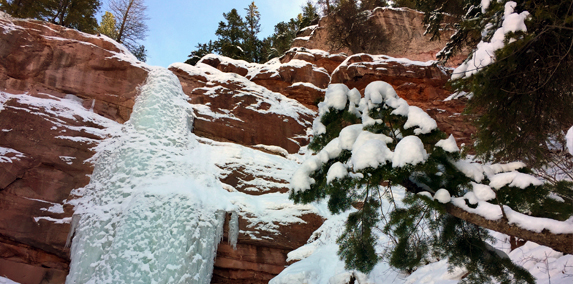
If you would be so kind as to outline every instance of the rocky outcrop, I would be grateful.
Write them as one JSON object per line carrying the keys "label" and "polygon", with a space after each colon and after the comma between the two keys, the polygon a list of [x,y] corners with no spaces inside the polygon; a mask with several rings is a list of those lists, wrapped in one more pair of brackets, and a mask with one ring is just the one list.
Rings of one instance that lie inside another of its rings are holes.
{"label": "rocky outcrop", "polygon": [[[423,24],[423,13],[407,8],[394,8],[380,7],[373,10],[370,20],[375,21],[380,28],[385,32],[386,36],[383,42],[379,43],[379,48],[372,53],[377,54],[383,54],[400,58],[408,58],[412,60],[424,61],[435,60],[435,54],[442,49],[449,38],[453,33],[453,29],[444,28],[443,33],[440,40],[431,41],[429,36],[424,36],[425,28]],[[352,52],[345,48],[333,51],[328,43],[328,26],[333,23],[332,16],[321,18],[319,24],[306,29],[294,40],[293,47],[303,47],[309,49],[317,49],[329,51],[333,53],[343,52],[350,55]],[[465,51],[450,60],[450,66],[458,66],[467,56],[469,51]]]}
{"label": "rocky outcrop", "polygon": [[234,73],[226,73],[205,64],[200,63],[194,66],[181,63],[172,65],[169,69],[179,77],[184,91],[190,98],[190,103],[194,106],[196,118],[193,126],[193,130],[196,135],[220,141],[229,141],[243,145],[252,146],[260,144],[279,146],[292,153],[298,152],[300,146],[307,144],[306,129],[311,126],[314,112],[304,106],[295,100],[286,97],[279,93],[273,92],[262,86],[258,85],[244,77]]}
{"label": "rocky outcrop", "polygon": [[[294,49],[279,59],[274,59],[264,64],[249,63],[242,60],[235,60],[215,55],[208,55],[201,59],[198,63],[206,64],[226,73],[233,73],[241,76],[250,81],[271,91],[280,93],[290,98],[296,99],[306,107],[317,111],[316,100],[323,95],[326,88],[330,80],[330,74],[339,63],[343,61],[345,57],[334,55],[329,58],[328,53],[321,51],[317,51],[314,53],[323,54],[327,54],[323,59],[317,58],[312,54],[308,52],[298,52]],[[301,91],[305,93],[305,96],[300,96]]]}

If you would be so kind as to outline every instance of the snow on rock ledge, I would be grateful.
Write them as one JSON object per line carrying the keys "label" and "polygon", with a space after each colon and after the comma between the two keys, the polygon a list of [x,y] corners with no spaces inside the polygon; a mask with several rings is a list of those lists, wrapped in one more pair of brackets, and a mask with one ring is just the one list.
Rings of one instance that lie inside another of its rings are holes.
{"label": "snow on rock ledge", "polygon": [[221,141],[228,141],[246,145],[256,145],[261,144],[281,147],[292,153],[297,152],[300,146],[307,143],[306,133],[308,128],[312,125],[312,118],[315,113],[297,101],[286,97],[279,93],[274,92],[249,80],[245,77],[234,73],[226,73],[206,64],[199,63],[195,66],[182,63],[175,63],[170,66],[170,70],[176,74],[181,82],[184,92],[189,96],[197,117],[194,124],[194,133],[200,136]]}

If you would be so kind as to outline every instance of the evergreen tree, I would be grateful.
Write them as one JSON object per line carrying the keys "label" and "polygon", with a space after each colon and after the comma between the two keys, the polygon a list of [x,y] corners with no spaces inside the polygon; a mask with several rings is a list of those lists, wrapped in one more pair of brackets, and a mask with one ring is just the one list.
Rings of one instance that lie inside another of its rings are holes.
{"label": "evergreen tree", "polygon": [[336,0],[318,0],[317,4],[322,7],[322,15],[324,16],[329,15],[332,9],[332,3],[338,1]]}
{"label": "evergreen tree", "polygon": [[49,7],[49,2],[52,0],[0,0],[0,10],[9,14],[14,17],[22,18],[26,18],[43,19],[43,15],[47,14],[47,7]]}
{"label": "evergreen tree", "polygon": [[363,10],[372,10],[378,7],[385,7],[389,4],[384,0],[362,0],[360,3],[360,9]]}
{"label": "evergreen tree", "polygon": [[118,32],[116,27],[116,23],[115,16],[107,10],[103,16],[102,14],[102,18],[100,24],[98,28],[98,32],[107,36],[113,39],[117,39]]}
{"label": "evergreen tree", "polygon": [[236,9],[232,9],[229,13],[223,13],[224,21],[219,22],[219,26],[215,33],[218,38],[215,44],[216,51],[220,54],[235,59],[243,59],[245,56],[243,45],[246,38],[246,26],[244,20],[238,13]]}
{"label": "evergreen tree", "polygon": [[416,0],[395,0],[393,6],[394,7],[405,7],[413,9],[417,9],[416,4]]}
{"label": "evergreen tree", "polygon": [[260,31],[260,13],[257,7],[253,1],[245,10],[247,14],[245,18],[246,32],[246,37],[244,41],[244,55],[246,60],[250,62],[259,62],[263,61],[261,50],[261,43],[257,36]]}
{"label": "evergreen tree", "polygon": [[67,27],[90,33],[95,33],[97,28],[97,21],[95,16],[101,5],[100,0],[54,0],[50,10],[51,15],[46,15],[52,23],[58,24]]}
{"label": "evergreen tree", "polygon": [[[502,161],[522,159],[532,166],[537,167],[549,164],[553,167],[554,155],[564,144],[564,132],[573,125],[573,91],[573,40],[573,8],[571,2],[544,0],[538,1],[522,0],[516,2],[515,13],[526,11],[530,14],[525,22],[527,30],[506,34],[506,46],[495,51],[493,63],[483,67],[475,75],[462,77],[453,84],[456,89],[467,91],[473,94],[468,103],[467,113],[477,114],[476,152],[484,160]],[[480,38],[487,42],[493,37],[493,32],[502,25],[504,17],[505,1],[496,2],[492,1],[489,8],[483,12],[479,9],[474,18],[462,21],[460,34],[478,30],[489,31]],[[462,43],[452,42],[441,55],[446,57]],[[573,169],[568,169],[569,176],[573,175]],[[474,54],[467,59],[474,60]]]}
{"label": "evergreen tree", "polygon": [[[447,138],[437,127],[436,122],[420,109],[409,105],[400,98],[388,83],[374,82],[366,86],[364,99],[356,89],[351,90],[340,84],[333,84],[328,87],[324,101],[319,104],[319,116],[313,124],[314,137],[308,147],[317,153],[302,164],[292,177],[290,198],[299,204],[327,199],[328,208],[333,213],[339,213],[354,207],[358,210],[349,215],[344,232],[338,240],[340,256],[345,260],[347,268],[369,272],[382,256],[394,267],[407,272],[436,259],[448,258],[451,267],[466,267],[469,273],[462,283],[489,283],[495,281],[503,283],[534,283],[533,277],[524,269],[512,263],[505,254],[492,247],[485,241],[492,241],[484,227],[541,244],[566,253],[573,253],[571,234],[555,234],[547,231],[536,233],[510,224],[505,212],[510,209],[531,216],[567,220],[573,213],[573,182],[561,182],[559,188],[550,184],[544,184],[529,174],[523,163],[484,165],[462,160],[453,136]],[[470,210],[487,204],[498,206],[502,216],[495,224]],[[394,243],[381,255],[376,254],[373,227],[379,227]],[[406,188],[406,197],[402,200],[403,206],[397,206],[394,192],[399,187]],[[380,207],[383,197],[393,205],[388,211]],[[513,176],[524,183],[512,183],[506,176]],[[562,200],[553,199],[554,195],[562,196]]]}
{"label": "evergreen tree", "polygon": [[304,5],[302,6],[303,14],[302,12],[302,17],[300,21],[300,29],[302,29],[311,25],[317,24],[319,19],[318,12],[316,6],[312,4],[313,3],[309,1]]}

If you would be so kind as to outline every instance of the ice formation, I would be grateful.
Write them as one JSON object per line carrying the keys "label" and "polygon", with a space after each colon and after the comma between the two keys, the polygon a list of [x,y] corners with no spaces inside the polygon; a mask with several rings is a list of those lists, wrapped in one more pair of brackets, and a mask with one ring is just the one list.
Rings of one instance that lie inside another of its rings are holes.
{"label": "ice formation", "polygon": [[[192,115],[177,77],[165,69],[157,68],[151,70],[148,80],[134,106],[131,118],[117,135],[100,144],[95,159],[95,167],[89,186],[73,191],[78,198],[71,201],[76,207],[71,233],[75,235],[72,243],[70,272],[65,283],[210,283],[215,253],[222,236],[225,213],[235,209],[209,167],[202,162],[204,153],[197,150],[198,142],[191,133]],[[236,226],[231,232],[237,232]]]}

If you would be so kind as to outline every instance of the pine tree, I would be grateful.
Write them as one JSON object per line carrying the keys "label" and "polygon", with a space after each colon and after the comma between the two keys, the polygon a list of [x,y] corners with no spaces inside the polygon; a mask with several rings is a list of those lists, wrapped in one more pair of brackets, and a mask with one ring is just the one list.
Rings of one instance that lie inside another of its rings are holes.
{"label": "pine tree", "polygon": [[232,9],[229,13],[223,13],[224,21],[219,22],[219,26],[215,33],[218,38],[216,42],[215,41],[216,51],[220,54],[235,59],[241,59],[245,58],[243,46],[246,36],[246,26],[244,20],[238,13],[236,9]]}
{"label": "pine tree", "polygon": [[[537,167],[549,164],[553,167],[554,155],[564,141],[564,133],[573,123],[573,95],[571,91],[573,87],[573,3],[565,1],[523,1],[516,1],[515,13],[526,11],[530,14],[525,23],[527,30],[506,34],[507,44],[492,55],[496,58],[493,63],[484,67],[472,76],[465,76],[454,82],[454,87],[459,91],[464,90],[473,94],[468,103],[467,113],[478,114],[476,122],[478,132],[476,136],[476,150],[479,156],[485,160],[502,161],[522,159],[532,166]],[[484,34],[483,40],[488,41],[492,38],[493,32],[502,25],[505,6],[505,2],[492,2],[490,6],[484,13],[476,15],[477,21],[469,19],[462,23],[462,32],[488,29],[490,32]],[[448,48],[452,49],[457,45],[453,44]],[[451,54],[445,51],[443,57]],[[569,170],[569,175],[573,175],[573,170]]]}
{"label": "pine tree", "polygon": [[261,43],[257,36],[260,31],[260,13],[254,1],[245,9],[246,13],[245,19],[246,31],[246,37],[244,41],[244,47],[245,59],[250,62],[262,62],[263,60],[261,52]]}
{"label": "pine tree", "polygon": [[378,7],[384,7],[388,6],[388,3],[384,0],[362,0],[360,4],[360,9],[363,10],[372,10]]}
{"label": "pine tree", "polygon": [[103,16],[102,14],[102,18],[100,24],[98,28],[98,32],[107,36],[113,39],[116,39],[118,35],[118,31],[116,27],[116,23],[115,16],[107,10]]}
{"label": "pine tree", "polygon": [[0,10],[4,11],[14,17],[25,18],[44,19],[41,17],[47,13],[47,8],[49,5],[50,0],[0,0]]}
{"label": "pine tree", "polygon": [[51,14],[49,20],[53,23],[67,27],[90,33],[95,33],[97,28],[97,21],[95,16],[101,5],[100,0],[56,0],[52,1],[52,5],[50,10]]}
{"label": "pine tree", "polygon": [[[489,283],[495,280],[504,283],[535,283],[533,277],[524,269],[514,264],[502,253],[486,242],[491,240],[485,228],[499,231],[520,238],[537,242],[567,253],[573,253],[573,234],[537,233],[511,225],[505,212],[510,209],[531,216],[567,220],[573,213],[572,182],[563,182],[560,189],[535,179],[523,163],[484,165],[462,160],[453,136],[447,137],[437,127],[436,122],[420,109],[409,105],[400,98],[389,84],[382,82],[373,82],[366,87],[363,99],[357,89],[351,90],[340,84],[333,84],[328,87],[324,101],[319,104],[319,116],[314,123],[314,136],[308,147],[317,153],[302,164],[292,177],[290,198],[299,204],[327,199],[328,209],[335,214],[353,208],[358,209],[349,215],[344,232],[338,240],[340,256],[345,260],[347,268],[369,272],[382,256],[393,266],[408,273],[435,259],[448,258],[450,267],[466,267],[469,273],[462,283]],[[499,206],[502,218],[494,224],[469,210],[487,204]],[[394,242],[383,255],[376,254],[373,227],[381,228]],[[402,200],[403,206],[396,206],[394,190],[398,187],[406,188],[406,197]],[[380,206],[383,197],[395,205],[385,212]],[[504,179],[508,174],[525,183],[519,184]],[[563,196],[562,200],[553,199],[553,195]]]}
{"label": "pine tree", "polygon": [[298,28],[302,29],[311,25],[317,24],[319,18],[318,13],[316,6],[312,4],[313,3],[309,1],[304,5],[302,7],[302,18],[300,22],[300,27]]}

